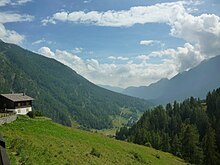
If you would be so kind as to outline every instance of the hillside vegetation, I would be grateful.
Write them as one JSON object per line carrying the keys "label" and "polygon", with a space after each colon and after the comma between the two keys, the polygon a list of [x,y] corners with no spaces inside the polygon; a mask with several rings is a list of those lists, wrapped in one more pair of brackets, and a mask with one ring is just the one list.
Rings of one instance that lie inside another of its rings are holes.
{"label": "hillside vegetation", "polygon": [[129,129],[125,128],[121,128],[116,137],[117,139],[126,140],[139,144],[150,146],[157,149],[172,153],[179,156],[193,164],[220,165],[220,96],[220,88],[218,89],[208,93],[206,100],[202,101],[198,99],[193,98],[187,99],[181,103],[176,102],[175,101],[173,105],[169,103],[166,107],[160,106],[154,108],[153,110],[145,112],[138,122]]}
{"label": "hillside vegetation", "polygon": [[0,41],[0,93],[19,92],[24,92],[34,98],[34,109],[42,112],[46,116],[61,124],[70,126],[74,123],[78,123],[84,127],[97,129],[110,128],[112,127],[112,120],[116,117],[120,115],[122,108],[129,108],[133,115],[137,114],[137,112],[144,112],[151,105],[149,102],[120,94],[112,92],[97,86],[88,81],[84,78],[68,67],[53,59],[47,58],[41,55],[39,55],[12,44],[8,44]]}
{"label": "hillside vegetation", "polygon": [[185,164],[182,160],[168,153],[163,152],[147,147],[120,141],[97,134],[67,127],[54,123],[48,119],[42,118],[31,119],[27,117],[20,116],[16,122],[0,126],[0,131],[3,135],[3,138],[6,140],[7,152],[12,165],[17,164],[58,164],[68,165],[77,164],[83,165],[84,164],[121,164],[119,165],[148,164],[156,165],[167,164],[172,165]]}

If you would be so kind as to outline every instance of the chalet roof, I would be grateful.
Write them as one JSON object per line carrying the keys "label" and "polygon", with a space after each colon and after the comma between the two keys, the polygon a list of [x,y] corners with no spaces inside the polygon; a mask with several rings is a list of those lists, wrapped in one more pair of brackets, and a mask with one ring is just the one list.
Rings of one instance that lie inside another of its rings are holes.
{"label": "chalet roof", "polygon": [[26,95],[22,93],[15,93],[11,94],[2,94],[0,95],[14,102],[23,101],[28,101],[35,100],[29,96]]}

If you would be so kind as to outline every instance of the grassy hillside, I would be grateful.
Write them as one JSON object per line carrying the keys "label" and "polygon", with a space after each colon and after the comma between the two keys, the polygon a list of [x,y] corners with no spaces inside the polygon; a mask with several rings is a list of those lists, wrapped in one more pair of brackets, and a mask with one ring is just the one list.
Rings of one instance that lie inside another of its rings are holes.
{"label": "grassy hillside", "polygon": [[79,164],[83,165],[84,164],[118,164],[122,165],[125,164],[129,165],[138,164],[153,164],[157,165],[166,164],[172,165],[185,164],[182,160],[168,153],[161,152],[154,149],[113,139],[97,134],[67,127],[54,123],[48,119],[43,118],[31,119],[27,117],[19,117],[19,119],[13,123],[0,126],[0,131],[6,141],[7,149],[8,154],[12,165],[15,164],[61,164],[65,165]]}
{"label": "grassy hillside", "polygon": [[126,107],[135,114],[138,112],[144,112],[149,107],[150,103],[146,101],[116,93],[110,91],[97,86],[88,81],[84,78],[68,67],[57,61],[29,51],[18,46],[0,41],[0,93],[17,92],[24,92],[34,98],[34,109],[39,110],[46,116],[50,117],[55,121],[65,125],[70,125],[76,121],[85,127],[99,129],[112,127],[112,119],[120,115],[121,111],[121,108]]}

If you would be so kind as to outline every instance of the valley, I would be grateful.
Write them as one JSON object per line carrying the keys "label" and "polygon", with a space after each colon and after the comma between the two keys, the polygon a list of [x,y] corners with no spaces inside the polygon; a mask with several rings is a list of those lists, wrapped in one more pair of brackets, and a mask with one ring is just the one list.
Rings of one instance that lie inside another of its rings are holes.
{"label": "valley", "polygon": [[12,93],[10,92],[20,93],[24,92],[31,96],[35,99],[33,106],[35,110],[39,111],[44,115],[53,119],[53,121],[69,126],[79,126],[85,129],[105,129],[112,128],[114,119],[120,117],[121,111],[124,108],[129,109],[130,115],[125,118],[129,118],[145,111],[154,104],[145,100],[132,97],[110,91],[97,86],[87,80],[68,67],[57,61],[29,51],[22,48],[16,45],[4,43],[3,41],[0,41],[0,93]]}
{"label": "valley", "polygon": [[208,165],[220,165],[220,18],[220,0],[161,0],[151,1],[141,0],[137,1],[125,0],[67,0],[63,1],[39,0],[0,0],[0,165],[149,165],[179,165],[183,164]]}

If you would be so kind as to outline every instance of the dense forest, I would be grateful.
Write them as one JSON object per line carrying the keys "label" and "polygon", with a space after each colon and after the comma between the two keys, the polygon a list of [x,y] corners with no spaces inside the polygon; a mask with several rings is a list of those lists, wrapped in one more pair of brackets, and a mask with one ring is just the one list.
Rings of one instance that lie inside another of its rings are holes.
{"label": "dense forest", "polygon": [[147,101],[112,92],[97,86],[87,80],[68,67],[57,61],[29,51],[18,46],[0,41],[0,93],[20,92],[24,92],[34,98],[34,110],[40,111],[42,114],[51,118],[56,122],[70,126],[76,122],[82,126],[88,128],[92,128],[99,129],[112,127],[112,119],[121,113],[121,109],[125,107],[129,109],[133,114],[141,111],[144,112],[151,104]]}
{"label": "dense forest", "polygon": [[166,107],[161,106],[157,106],[152,110],[145,112],[138,122],[129,129],[125,127],[120,129],[116,134],[116,138],[122,140],[126,140],[135,143],[151,147],[168,152],[170,152],[177,156],[181,157],[187,161],[194,164],[199,164],[214,165],[220,164],[220,118],[220,88],[207,94],[206,100],[201,101],[192,97],[186,100],[181,103],[176,102],[176,101],[172,104],[167,104]]}

